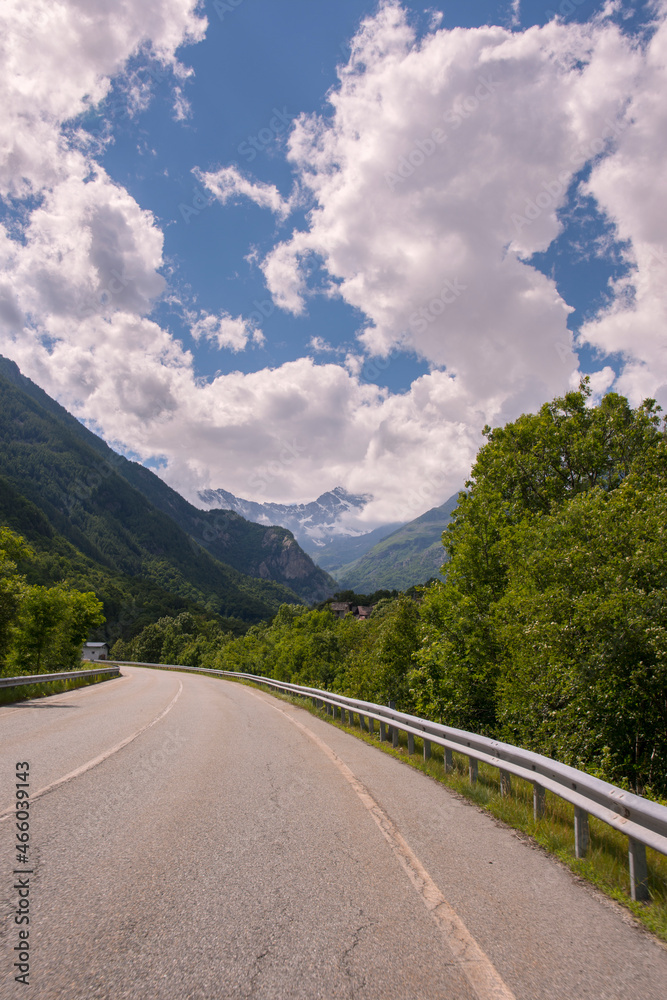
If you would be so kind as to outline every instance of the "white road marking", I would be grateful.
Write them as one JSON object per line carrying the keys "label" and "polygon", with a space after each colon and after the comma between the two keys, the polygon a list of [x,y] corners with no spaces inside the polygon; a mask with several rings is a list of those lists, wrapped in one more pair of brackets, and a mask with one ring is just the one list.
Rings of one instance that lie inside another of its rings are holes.
{"label": "white road marking", "polygon": [[[169,704],[157,717],[130,736],[90,761],[64,776],[30,795],[31,802],[51,791],[55,788],[73,779],[90,770],[124,748],[166,716],[177,702],[183,690],[183,683],[179,680],[179,690]],[[15,804],[0,814],[0,823],[14,814]]]}
{"label": "white road marking", "polygon": [[351,770],[324,741],[285,710],[268,702],[258,693],[249,692],[279,712],[318,746],[346,779],[373,818],[444,937],[447,946],[453,956],[455,965],[465,977],[479,1000],[516,1000],[514,995],[501,978],[491,961],[478,944],[454,909],[448,902],[427,871],[389,817]]}

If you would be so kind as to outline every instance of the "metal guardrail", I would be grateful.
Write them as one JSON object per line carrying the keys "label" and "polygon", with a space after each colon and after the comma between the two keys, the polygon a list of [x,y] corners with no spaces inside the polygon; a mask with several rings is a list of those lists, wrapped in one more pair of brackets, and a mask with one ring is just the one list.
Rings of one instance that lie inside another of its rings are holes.
{"label": "metal guardrail", "polygon": [[86,670],[70,671],[48,674],[41,674],[18,677],[6,677],[0,678],[0,689],[21,686],[29,686],[63,680],[80,679],[108,674],[112,676],[118,676],[120,672],[119,666],[114,663],[103,668]]}
{"label": "metal guardrail", "polygon": [[324,691],[250,674],[174,665],[127,662],[128,666],[141,666],[201,673],[251,681],[285,693],[310,698],[317,707],[325,707],[326,713],[345,721],[346,712],[351,726],[356,714],[361,730],[372,733],[378,721],[381,741],[390,741],[397,747],[399,729],[408,735],[408,753],[414,753],[414,736],[422,738],[424,759],[430,758],[432,743],[443,747],[445,771],[453,768],[452,752],[467,756],[470,782],[477,782],[479,761],[499,769],[501,795],[511,794],[511,774],[532,783],[534,815],[537,820],[544,815],[546,790],[574,805],[575,857],[584,858],[589,846],[589,814],[629,837],[629,865],[632,900],[648,901],[646,846],[667,855],[667,808],[574,768],[533,752],[482,736],[442,725],[383,706]]}

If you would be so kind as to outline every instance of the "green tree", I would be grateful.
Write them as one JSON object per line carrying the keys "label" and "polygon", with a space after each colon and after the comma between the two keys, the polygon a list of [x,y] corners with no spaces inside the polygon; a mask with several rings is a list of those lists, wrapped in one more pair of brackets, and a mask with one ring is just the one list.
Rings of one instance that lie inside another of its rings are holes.
{"label": "green tree", "polygon": [[496,727],[496,687],[499,676],[499,642],[490,604],[479,598],[472,587],[462,589],[451,580],[444,584],[436,583],[427,590],[420,612],[421,621],[419,646],[414,655],[414,667],[409,677],[416,710],[427,718],[440,719],[446,724],[492,736]]}
{"label": "green tree", "polygon": [[[577,553],[587,552],[585,566],[593,563],[593,551],[606,552],[611,531],[603,531],[602,520],[575,518],[575,513],[620,494],[608,511],[621,504],[629,531],[641,532],[640,497],[624,484],[642,482],[647,496],[664,486],[667,467],[664,424],[653,399],[633,410],[625,398],[611,392],[593,407],[586,379],[578,389],[501,428],[484,430],[488,442],[480,451],[443,542],[450,557],[445,582],[428,588],[423,603],[421,640],[411,680],[419,710],[465,728],[490,733],[514,733],[517,739],[530,739],[537,749],[601,756],[601,745],[617,746],[624,741],[625,773],[632,774],[627,735],[616,739],[609,728],[585,744],[565,741],[566,717],[583,732],[582,712],[594,712],[584,692],[594,690],[571,669],[571,658],[583,655],[581,645],[572,645],[574,610],[546,572],[541,557],[548,552],[554,566],[569,567]],[[594,703],[600,706],[603,688],[610,710],[609,689],[603,680],[620,642],[620,631],[611,626],[629,612],[629,590],[621,600],[610,563],[606,564],[606,594],[580,602],[578,628],[596,639],[597,675]],[[633,642],[638,643],[641,630],[652,627],[659,584],[650,597],[636,595]],[[519,719],[556,718],[562,720],[557,739],[554,727],[519,725]],[[627,708],[620,708],[623,682],[615,688],[616,735]],[[657,669],[657,651],[653,660],[635,656],[643,671]],[[580,578],[595,588],[605,574],[590,579],[586,568]],[[559,517],[572,518],[567,532],[554,527]],[[640,736],[633,757],[643,759]],[[535,671],[542,677],[542,686],[530,683]],[[631,656],[632,643],[626,639],[626,658]],[[543,674],[534,662],[539,649]],[[633,724],[637,736],[638,701]]]}
{"label": "green tree", "polygon": [[418,634],[419,613],[416,603],[402,594],[397,599],[381,600],[375,608],[368,622],[359,624],[366,630],[365,654],[372,682],[370,700],[382,703],[394,702],[400,711],[412,711],[414,707],[409,678],[413,663],[413,656],[419,645]]}
{"label": "green tree", "polygon": [[1,526],[0,531],[0,665],[4,659],[10,646],[13,633],[17,620],[22,597],[25,589],[25,578],[18,573],[17,564],[19,560],[30,558],[33,554],[22,538],[9,529]]}
{"label": "green tree", "polygon": [[22,597],[11,648],[7,660],[12,674],[27,674],[72,669],[80,664],[82,647],[90,631],[103,623],[102,604],[93,593],[80,593],[62,585],[51,588],[38,586],[26,588]]}
{"label": "green tree", "polygon": [[496,612],[502,638],[503,670],[498,689],[498,712],[503,737],[575,764],[597,763],[602,774],[612,781],[628,780],[637,790],[652,786],[664,792],[667,750],[667,487],[657,489],[634,472],[611,494],[595,488],[549,516],[527,518],[513,536],[515,563],[510,570],[507,590]]}

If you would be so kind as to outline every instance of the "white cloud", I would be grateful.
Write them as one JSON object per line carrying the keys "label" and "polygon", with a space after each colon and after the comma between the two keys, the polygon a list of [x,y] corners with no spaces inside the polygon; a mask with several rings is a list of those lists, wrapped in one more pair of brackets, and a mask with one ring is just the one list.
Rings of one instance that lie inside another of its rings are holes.
{"label": "white cloud", "polygon": [[166,284],[160,273],[163,238],[151,214],[141,209],[125,189],[111,182],[103,170],[98,169],[93,179],[85,180],[73,175],[44,193],[43,203],[31,213],[21,241],[6,241],[5,248],[11,259],[5,262],[6,273],[11,274],[22,309],[45,326],[60,318],[76,322],[98,313],[107,314],[117,311],[131,311],[141,315],[148,313]]}
{"label": "white cloud", "polygon": [[174,52],[182,43],[202,39],[207,22],[196,14],[197,0],[149,0],[143,3],[118,3],[114,0],[91,0],[84,5],[73,0],[35,0],[29,6],[19,0],[6,0],[0,7],[0,57],[3,67],[0,89],[0,195],[22,196],[40,190],[65,177],[82,173],[82,159],[69,148],[60,126],[100,101],[109,91],[110,79],[120,73],[128,58],[143,49],[150,50],[162,66],[180,71]]}
{"label": "white cloud", "polygon": [[368,322],[359,339],[369,352],[383,356],[397,348],[410,349],[455,376],[483,409],[509,418],[566,388],[578,366],[566,320],[570,311],[553,281],[526,261],[533,252],[546,249],[561,229],[557,211],[564,205],[568,186],[578,170],[607,141],[622,113],[640,58],[614,25],[554,24],[513,33],[499,27],[435,31],[417,43],[399,3],[388,2],[364,24],[353,44],[353,55],[330,99],[333,115],[302,117],[290,136],[290,156],[302,188],[310,190],[314,205],[307,230],[296,232],[268,255],[262,267],[276,304],[297,314],[305,310],[308,258],[318,255],[343,299],[366,315]]}
{"label": "white cloud", "polygon": [[174,108],[173,115],[175,120],[180,121],[184,121],[190,117],[191,117],[192,111],[190,102],[185,96],[181,87],[176,87],[174,93]]}
{"label": "white cloud", "polygon": [[[64,123],[103,95],[130,55],[148,46],[182,79],[188,73],[175,61],[177,47],[204,30],[191,0],[152,0],[135,4],[40,2],[27,9],[13,0],[4,6],[14,40],[5,76],[0,133],[7,153],[0,166],[0,192],[16,198],[36,194],[18,231],[0,230],[0,314],[4,352],[64,404],[142,457],[165,456],[167,479],[187,494],[211,485],[259,499],[306,500],[337,484],[378,497],[368,512],[369,524],[412,517],[444,499],[465,480],[485,423],[500,424],[568,387],[578,370],[567,322],[569,308],[553,282],[530,265],[529,257],[557,237],[567,186],[584,161],[599,156],[587,186],[629,245],[636,271],[617,287],[614,305],[582,331],[589,344],[621,352],[626,360],[620,388],[654,394],[667,379],[665,352],[665,199],[664,24],[645,54],[608,22],[552,24],[515,33],[497,27],[433,31],[417,42],[398,3],[386,3],[360,29],[331,100],[331,118],[303,117],[293,129],[289,146],[298,191],[307,191],[313,203],[307,227],[279,243],[262,263],[276,305],[298,315],[307,309],[311,258],[319,257],[330,277],[329,294],[337,294],[367,317],[358,352],[348,354],[343,364],[318,364],[307,358],[248,374],[220,374],[207,384],[195,378],[192,355],[150,316],[153,304],[164,292],[162,234],[155,219],[93,162],[91,152],[70,142]],[[223,204],[244,196],[285,220],[296,201],[228,167],[197,175]],[[222,310],[192,316],[192,333],[221,347],[240,351],[263,336],[255,323]],[[365,350],[379,366],[396,365],[399,349],[415,351],[434,368],[401,395],[379,390],[365,379]],[[595,392],[604,392],[614,374],[608,366],[594,378]],[[325,341],[313,336],[311,350],[326,351]],[[146,99],[139,83],[134,100]]]}
{"label": "white cloud", "polygon": [[344,349],[335,348],[320,336],[312,336],[308,345],[315,353],[345,353]]}
{"label": "white cloud", "polygon": [[214,172],[204,172],[198,169],[193,170],[198,180],[224,205],[231,200],[241,198],[247,198],[262,208],[266,208],[281,218],[285,218],[291,210],[292,203],[290,199],[283,199],[276,186],[258,182],[253,182],[243,176],[235,166],[221,168]]}
{"label": "white cloud", "polygon": [[234,318],[227,312],[222,312],[219,316],[203,313],[201,317],[193,321],[190,330],[196,342],[203,338],[217,344],[220,350],[227,348],[237,352],[245,349],[249,341],[258,344],[262,344],[265,338],[261,330],[255,328],[251,322],[240,316]]}
{"label": "white cloud", "polygon": [[[628,241],[628,259],[634,269],[613,288],[614,298],[608,309],[584,326],[581,332],[582,339],[603,352],[619,352],[623,358],[623,370],[615,387],[636,403],[648,396],[656,398],[663,407],[667,407],[667,200],[667,176],[664,169],[667,156],[667,108],[665,104],[667,85],[667,24],[663,20],[650,42],[638,72],[627,114],[632,123],[619,138],[616,151],[595,165],[586,189],[595,198],[614,226],[619,239]],[[667,14],[667,5],[662,4],[662,12]]]}

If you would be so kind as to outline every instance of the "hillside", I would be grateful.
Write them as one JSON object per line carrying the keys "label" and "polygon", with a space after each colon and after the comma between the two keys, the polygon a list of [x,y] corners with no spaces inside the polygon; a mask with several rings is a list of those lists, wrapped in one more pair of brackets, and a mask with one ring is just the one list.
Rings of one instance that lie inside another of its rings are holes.
{"label": "hillside", "polygon": [[428,511],[413,521],[391,533],[360,558],[337,570],[336,576],[342,589],[351,589],[361,593],[369,593],[381,588],[403,590],[417,584],[422,584],[433,577],[438,578],[446,557],[442,542],[442,533],[448,525],[452,511],[457,507],[458,493],[451,497],[442,505]]}
{"label": "hillside", "polygon": [[346,567],[351,563],[357,561],[378,543],[402,526],[401,522],[384,525],[359,535],[340,535],[332,536],[311,554],[313,559],[321,568],[337,577],[342,567]]}
{"label": "hillside", "polygon": [[335,590],[335,582],[304,553],[288,530],[255,524],[232,512],[219,510],[201,511],[190,504],[148,469],[117,454],[100,438],[88,430],[37,386],[22,375],[14,363],[0,357],[0,376],[11,382],[61,426],[68,440],[75,439],[100,456],[80,470],[72,485],[71,497],[82,501],[102,488],[102,481],[116,474],[137,490],[151,504],[175,522],[191,539],[217,559],[245,575],[281,584],[287,587],[306,603],[321,601]]}
{"label": "hillside", "polygon": [[300,598],[316,600],[331,593],[328,576],[316,568],[287,531],[260,527],[226,512],[198,512],[148,470],[117,455],[29,380],[25,379],[14,364],[3,359],[0,364],[0,512],[3,522],[23,534],[40,551],[39,567],[31,572],[47,574],[51,579],[76,576],[80,584],[118,591],[114,622],[143,615],[142,600],[170,611],[195,606],[211,614],[238,621],[257,622],[273,615],[281,603],[297,601],[297,592],[283,584],[290,578],[298,584]]}

